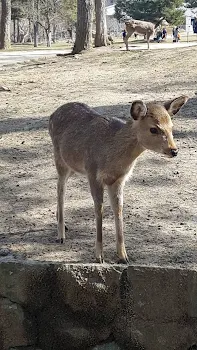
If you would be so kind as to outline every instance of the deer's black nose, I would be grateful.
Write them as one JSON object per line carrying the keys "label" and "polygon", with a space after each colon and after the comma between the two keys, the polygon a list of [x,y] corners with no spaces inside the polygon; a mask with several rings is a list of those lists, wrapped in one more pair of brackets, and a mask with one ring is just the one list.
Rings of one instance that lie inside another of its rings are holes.
{"label": "deer's black nose", "polygon": [[173,157],[177,156],[178,152],[178,150],[176,149],[171,149],[171,154]]}

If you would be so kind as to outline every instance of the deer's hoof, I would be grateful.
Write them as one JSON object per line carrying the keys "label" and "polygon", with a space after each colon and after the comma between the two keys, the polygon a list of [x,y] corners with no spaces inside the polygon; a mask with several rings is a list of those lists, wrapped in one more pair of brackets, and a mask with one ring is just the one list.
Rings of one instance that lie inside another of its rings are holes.
{"label": "deer's hoof", "polygon": [[104,263],[104,259],[101,255],[100,257],[96,257],[96,262],[102,264]]}
{"label": "deer's hoof", "polygon": [[58,243],[62,244],[65,243],[65,238],[58,238],[56,239],[56,243],[60,244]]}
{"label": "deer's hoof", "polygon": [[128,264],[129,262],[128,258],[126,257],[127,258],[122,258],[118,260],[118,264]]}

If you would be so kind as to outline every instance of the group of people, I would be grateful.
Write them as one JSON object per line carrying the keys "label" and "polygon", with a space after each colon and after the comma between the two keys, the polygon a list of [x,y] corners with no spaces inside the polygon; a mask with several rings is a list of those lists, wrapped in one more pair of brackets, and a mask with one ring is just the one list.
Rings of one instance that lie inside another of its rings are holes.
{"label": "group of people", "polygon": [[[163,30],[159,30],[158,29],[156,38],[157,42],[161,42],[161,40],[165,40],[167,37],[167,32],[166,28],[161,29]],[[180,39],[180,34],[179,27],[174,27],[172,31],[173,42],[178,42]]]}
{"label": "group of people", "polygon": [[167,37],[167,32],[166,28],[161,29],[163,30],[160,29],[157,31],[155,40],[159,43],[160,42],[163,40],[165,40]]}

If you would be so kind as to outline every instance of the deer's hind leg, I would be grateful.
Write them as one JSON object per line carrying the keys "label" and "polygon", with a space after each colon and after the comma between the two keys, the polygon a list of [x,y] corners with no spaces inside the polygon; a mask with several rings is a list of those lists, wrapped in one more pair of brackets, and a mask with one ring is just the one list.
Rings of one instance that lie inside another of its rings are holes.
{"label": "deer's hind leg", "polygon": [[64,212],[64,206],[65,188],[69,177],[73,174],[72,170],[68,168],[65,164],[61,164],[60,162],[56,161],[56,167],[58,175],[57,186],[57,210],[56,215],[57,219],[58,239],[58,240],[61,244],[65,242],[65,231]]}
{"label": "deer's hind leg", "polygon": [[150,41],[151,33],[147,32],[146,36],[147,40],[148,50],[150,47]]}

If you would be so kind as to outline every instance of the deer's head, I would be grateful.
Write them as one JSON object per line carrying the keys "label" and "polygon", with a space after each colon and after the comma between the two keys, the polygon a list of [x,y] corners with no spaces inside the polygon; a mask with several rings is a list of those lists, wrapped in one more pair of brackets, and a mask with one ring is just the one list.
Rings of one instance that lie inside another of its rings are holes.
{"label": "deer's head", "polygon": [[148,149],[156,152],[164,154],[169,157],[173,157],[177,155],[178,150],[174,141],[172,132],[173,126],[171,116],[175,115],[179,110],[186,102],[189,98],[186,96],[181,96],[165,103],[161,104],[154,102],[145,104],[141,101],[135,101],[132,103],[130,113],[135,122],[136,129],[138,142],[144,149]]}

